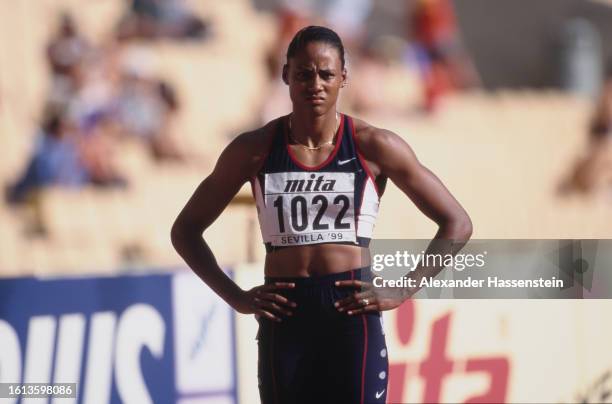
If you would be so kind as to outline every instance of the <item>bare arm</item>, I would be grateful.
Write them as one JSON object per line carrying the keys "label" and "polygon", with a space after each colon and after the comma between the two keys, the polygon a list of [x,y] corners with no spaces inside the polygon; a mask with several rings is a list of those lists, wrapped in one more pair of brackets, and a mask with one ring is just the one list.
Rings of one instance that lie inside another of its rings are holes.
{"label": "bare arm", "polygon": [[210,226],[227,206],[248,178],[250,160],[246,158],[248,153],[244,137],[238,137],[222,153],[212,173],[202,181],[176,219],[171,231],[171,239],[175,249],[193,271],[227,303],[236,308],[241,290],[221,269],[208,245],[202,237],[202,233]]}
{"label": "bare arm", "polygon": [[281,283],[256,287],[248,291],[243,291],[222,271],[206,241],[202,238],[202,234],[216,219],[228,205],[243,185],[256,171],[260,165],[264,155],[261,134],[243,134],[232,142],[222,153],[213,171],[198,187],[178,216],[171,230],[171,239],[174,247],[190,268],[217,294],[238,312],[246,314],[254,313],[280,322],[279,314],[291,315],[289,308],[295,306],[281,295],[274,293],[277,289],[291,288],[293,284]]}
{"label": "bare arm", "polygon": [[[417,208],[438,225],[438,230],[424,254],[456,254],[470,238],[472,233],[472,223],[467,213],[436,176],[419,162],[409,145],[398,136],[390,132],[378,133],[377,146],[374,151],[379,157],[384,154],[386,158],[379,158],[382,173],[387,175],[415,204]],[[427,267],[421,266],[407,276],[415,279],[418,286],[422,278],[435,277],[444,267],[434,266]],[[417,289],[406,291],[407,296],[416,293]]]}
{"label": "bare arm", "polygon": [[379,130],[370,141],[370,146],[367,150],[366,159],[372,159],[380,168],[380,175],[386,176],[396,185],[412,200],[419,210],[436,223],[439,228],[434,239],[452,240],[457,243],[465,243],[471,235],[472,229],[471,220],[466,212],[437,177],[428,169],[419,162],[411,148],[403,139],[391,132]]}
{"label": "bare arm", "polygon": [[[359,140],[359,144],[376,177],[387,177],[396,185],[413,201],[417,208],[438,225],[438,230],[424,254],[456,254],[470,238],[472,231],[472,223],[466,212],[437,177],[419,162],[409,145],[393,132],[369,127],[365,129]],[[404,289],[400,297],[377,296],[372,290],[363,291],[338,303],[341,311],[348,310],[350,314],[359,314],[365,311],[376,310],[388,310],[396,307],[419,289]],[[406,276],[410,278],[414,278],[418,286],[423,278],[435,277],[444,267],[438,266],[418,268]],[[365,283],[358,281],[342,281],[339,285],[355,287],[365,287]],[[370,304],[364,307],[361,302],[365,298]]]}

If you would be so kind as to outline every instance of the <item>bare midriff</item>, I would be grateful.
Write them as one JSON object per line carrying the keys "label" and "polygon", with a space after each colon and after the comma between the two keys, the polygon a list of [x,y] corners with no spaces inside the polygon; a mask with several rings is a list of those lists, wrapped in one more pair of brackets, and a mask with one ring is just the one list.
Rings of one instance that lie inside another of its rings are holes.
{"label": "bare midriff", "polygon": [[316,245],[310,245],[281,248],[267,254],[265,262],[265,275],[271,277],[303,277],[320,276],[330,274],[343,272],[368,265],[369,259],[369,249],[362,247],[349,245],[335,244],[318,244]]}

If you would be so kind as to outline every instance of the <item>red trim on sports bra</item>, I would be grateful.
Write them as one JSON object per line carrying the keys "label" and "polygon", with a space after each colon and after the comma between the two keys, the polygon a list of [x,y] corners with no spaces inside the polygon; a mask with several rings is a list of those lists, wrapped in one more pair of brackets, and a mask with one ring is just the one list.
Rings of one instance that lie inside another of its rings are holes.
{"label": "red trim on sports bra", "polygon": [[361,206],[362,208],[366,189],[365,183],[364,185],[361,194],[359,208],[358,208],[354,219],[355,221],[355,238],[359,237],[357,236],[359,228],[358,229],[359,222],[359,218],[361,211]]}
{"label": "red trim on sports bra", "polygon": [[368,340],[367,321],[366,315],[362,313],[362,317],[364,329],[364,348],[362,362],[362,366],[361,389],[361,398],[360,402],[363,404],[364,403],[365,395],[364,393],[365,385],[366,361],[367,355]]}
{"label": "red trim on sports bra", "polygon": [[[368,176],[371,180],[378,196],[380,200],[381,195],[379,191],[378,186],[375,180],[375,178],[372,174],[367,164],[365,159],[362,154],[357,140],[355,135],[355,131],[352,119],[349,118],[349,125],[354,144],[355,144],[357,155],[361,164],[366,172]],[[364,185],[364,191],[365,189],[365,183]]]}
{"label": "red trim on sports bra", "polygon": [[285,145],[289,156],[292,161],[299,167],[304,170],[313,171],[318,170],[322,168],[332,162],[336,155],[340,147],[344,131],[344,114],[340,114],[340,122],[336,136],[336,142],[335,146],[333,150],[325,161],[318,165],[313,167],[305,165],[298,161],[292,150],[289,146],[288,137],[288,131],[286,130],[284,135],[285,141]]}

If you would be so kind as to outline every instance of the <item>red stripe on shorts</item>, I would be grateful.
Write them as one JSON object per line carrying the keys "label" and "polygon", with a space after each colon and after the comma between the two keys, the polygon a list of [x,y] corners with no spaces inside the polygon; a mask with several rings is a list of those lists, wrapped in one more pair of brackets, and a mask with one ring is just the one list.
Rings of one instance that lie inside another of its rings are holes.
{"label": "red stripe on shorts", "polygon": [[367,355],[368,337],[367,326],[367,319],[365,313],[362,317],[364,328],[364,346],[362,362],[362,369],[361,392],[361,404],[363,404],[365,399],[364,395],[365,383],[366,361]]}

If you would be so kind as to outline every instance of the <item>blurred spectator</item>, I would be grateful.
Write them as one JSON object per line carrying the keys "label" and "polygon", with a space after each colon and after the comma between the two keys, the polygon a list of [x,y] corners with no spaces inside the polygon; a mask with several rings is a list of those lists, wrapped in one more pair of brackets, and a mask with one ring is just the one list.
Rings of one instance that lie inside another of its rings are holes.
{"label": "blurred spectator", "polygon": [[60,109],[64,108],[74,93],[78,82],[80,81],[82,73],[82,63],[88,53],[91,49],[86,40],[81,36],[73,19],[69,14],[65,13],[59,16],[58,30],[51,39],[47,47],[46,55],[51,71],[51,82],[50,101],[56,108]]}
{"label": "blurred spectator", "polygon": [[421,68],[424,92],[424,109],[428,112],[432,112],[441,96],[455,89],[465,88],[479,83],[478,75],[471,61],[463,49],[459,36],[455,14],[451,4],[449,0],[417,0],[414,7],[411,11],[412,31],[411,36],[415,43],[418,61]]}
{"label": "blurred spectator", "polygon": [[110,66],[107,52],[97,50],[90,53],[89,57],[81,62],[75,69],[76,74],[74,75],[73,90],[66,102],[59,105],[67,109],[70,118],[78,125],[80,131],[84,120],[93,115],[109,109],[115,98],[119,87],[119,79],[112,76],[109,72],[112,67]]}
{"label": "blurred spectator", "polygon": [[164,106],[164,119],[160,128],[157,134],[152,140],[151,149],[152,147],[153,156],[159,160],[185,160],[185,155],[179,146],[178,141],[175,136],[173,121],[176,117],[180,106],[175,89],[168,83],[160,79],[156,84],[159,97],[162,101]]}
{"label": "blurred spectator", "polygon": [[612,62],[608,68],[608,69],[600,96],[600,98],[596,106],[595,112],[592,119],[590,127],[590,140],[593,145],[612,137]]}
{"label": "blurred spectator", "polygon": [[287,94],[286,86],[281,79],[281,69],[287,59],[285,53],[291,40],[300,29],[310,25],[324,25],[332,27],[339,33],[349,54],[352,55],[351,50],[359,50],[363,39],[365,22],[372,8],[372,0],[282,0],[276,9],[277,33],[276,38],[266,55],[266,64],[269,82],[265,99],[260,107],[260,121],[265,122],[287,113],[291,108],[290,100]]}
{"label": "blurred spectator", "polygon": [[372,10],[373,5],[371,0],[329,0],[324,2],[325,7],[323,14],[326,25],[333,27],[342,39],[345,47],[349,52],[349,56],[352,51],[358,51],[362,46],[364,40],[366,29],[366,21]]}
{"label": "blurred spectator", "polygon": [[[46,53],[51,73],[51,89],[32,153],[21,177],[6,189],[6,199],[13,204],[27,202],[39,189],[50,186],[78,187],[88,184],[99,186],[125,186],[127,182],[114,163],[120,134],[142,139],[156,159],[182,160],[184,156],[173,136],[171,124],[180,107],[175,88],[155,75],[151,54],[140,48],[130,48],[119,42],[109,44],[103,48],[91,47],[78,31],[75,21],[67,14],[61,14],[58,29],[49,42]],[[132,2],[134,7],[145,14],[151,12],[168,25],[155,34],[182,35],[197,35],[197,25],[184,11],[178,1],[137,1]],[[172,24],[179,21],[188,22],[184,32],[173,31]]]}
{"label": "blurred spectator", "polygon": [[308,5],[302,1],[297,1],[293,2],[283,1],[276,9],[275,14],[277,29],[276,38],[266,55],[266,64],[268,71],[270,81],[280,81],[281,68],[284,63],[284,53],[295,33],[304,27],[313,24],[315,20],[312,11]]}
{"label": "blurred spectator", "polygon": [[79,187],[89,183],[100,185],[125,185],[125,181],[110,168],[110,164],[101,162],[108,153],[101,153],[102,149],[97,146],[97,151],[92,153],[94,145],[93,137],[84,141],[80,137],[74,125],[67,119],[63,113],[55,110],[49,110],[46,114],[35,144],[32,155],[21,178],[7,188],[6,197],[9,203],[15,204],[25,202],[39,189],[50,186]]}
{"label": "blurred spectator", "polygon": [[130,0],[129,10],[119,23],[117,37],[121,39],[153,39],[166,37],[177,39],[204,39],[209,32],[208,24],[192,13],[182,0]]}
{"label": "blurred spectator", "polygon": [[114,113],[124,135],[136,137],[144,142],[150,149],[154,157],[160,160],[166,159],[175,160],[183,160],[183,154],[179,148],[171,130],[170,122],[179,110],[179,104],[176,92],[170,84],[157,78],[151,68],[151,63],[147,63],[139,51],[126,59],[124,73],[121,80],[120,90],[114,102]]}
{"label": "blurred spectator", "polygon": [[277,80],[280,76],[280,67],[284,64],[285,52],[291,40],[297,31],[309,25],[326,25],[334,28],[343,39],[345,48],[350,51],[354,48],[359,49],[364,36],[365,22],[372,9],[372,0],[282,0],[276,10],[276,18],[278,27],[276,40],[266,57],[271,80]]}
{"label": "blurred spectator", "polygon": [[601,36],[594,24],[585,18],[573,18],[564,23],[562,34],[561,71],[561,84],[566,91],[593,99],[597,97],[602,85],[602,69],[603,65]]}
{"label": "blurred spectator", "polygon": [[103,112],[99,112],[93,114],[87,118],[83,124],[82,131],[79,138],[79,150],[82,163],[89,175],[89,183],[101,186],[123,186],[127,183],[122,174],[119,173],[114,161],[115,157],[117,128],[117,124],[109,113]]}
{"label": "blurred spectator", "polygon": [[60,16],[59,27],[57,33],[50,41],[47,48],[47,59],[54,75],[63,75],[70,76],[72,73],[72,68],[80,62],[89,49],[88,43],[79,33],[76,25],[73,19],[70,15],[65,13]]}
{"label": "blurred spectator", "polygon": [[46,116],[36,140],[32,156],[23,175],[16,183],[8,188],[7,197],[8,201],[12,203],[24,202],[35,190],[49,185],[80,186],[88,182],[88,173],[80,159],[74,129],[60,113],[53,111]]}
{"label": "blurred spectator", "polygon": [[590,193],[602,188],[610,189],[612,185],[612,62],[608,67],[600,97],[590,124],[589,133],[589,140],[586,155],[575,163],[569,176],[560,186],[560,193],[567,193],[573,191],[584,193]]}

